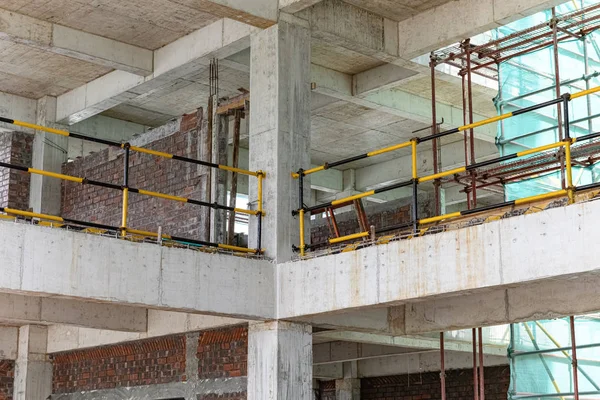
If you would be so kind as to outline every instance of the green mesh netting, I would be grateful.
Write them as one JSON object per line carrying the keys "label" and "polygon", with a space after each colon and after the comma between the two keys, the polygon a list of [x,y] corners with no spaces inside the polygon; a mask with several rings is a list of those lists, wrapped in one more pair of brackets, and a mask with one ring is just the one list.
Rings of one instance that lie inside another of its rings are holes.
{"label": "green mesh netting", "polygon": [[[569,318],[552,320],[527,322],[512,325],[511,344],[509,348],[509,355],[511,366],[511,381],[508,399],[542,398],[547,399],[564,399],[573,398],[574,387],[571,345],[571,332]],[[575,325],[577,352],[579,389],[580,397],[589,399],[600,398],[600,317],[593,315],[575,317]]]}
{"label": "green mesh netting", "polygon": [[[499,114],[512,111],[556,98],[554,51],[551,45],[533,52],[515,57],[499,65],[499,96],[494,100]],[[559,135],[557,127],[557,106],[551,106],[538,111],[511,118],[498,125],[497,143],[501,154],[505,155],[558,141]],[[561,86],[561,93],[573,93],[586,89],[586,79],[590,87],[600,86],[600,33],[596,32],[589,35],[586,42],[576,39],[559,42],[559,67]],[[598,131],[600,127],[600,94],[574,99],[570,104],[571,135],[575,137]],[[508,201],[561,189],[561,177],[559,171],[506,185],[505,195]],[[494,31],[494,35],[499,38],[504,37],[513,33],[551,20],[552,16],[551,10],[547,10],[499,28]],[[596,164],[585,168],[573,168],[574,185],[583,185],[597,181],[599,171]],[[556,12],[558,16],[598,3],[600,0],[574,0],[556,7]],[[549,38],[539,39],[540,44],[547,43]],[[589,64],[587,76],[585,64],[586,55]]]}

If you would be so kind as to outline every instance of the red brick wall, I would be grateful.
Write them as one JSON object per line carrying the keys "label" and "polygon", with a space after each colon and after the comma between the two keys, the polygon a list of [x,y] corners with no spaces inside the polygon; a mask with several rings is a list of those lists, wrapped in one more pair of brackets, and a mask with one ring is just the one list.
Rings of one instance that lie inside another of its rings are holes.
{"label": "red brick wall", "polygon": [[[0,168],[0,206],[26,210],[29,208],[29,191],[30,175],[26,172]],[[28,167],[31,167],[32,157],[32,150],[33,136],[30,134],[18,132],[0,134],[0,161]]]}
{"label": "red brick wall", "polygon": [[53,393],[57,394],[104,389],[176,382],[185,381],[186,357],[186,340],[185,335],[171,336],[77,351],[53,354]]}
{"label": "red brick wall", "polygon": [[[367,378],[361,380],[361,400],[436,400],[441,398],[441,389],[439,372],[393,376],[389,377]],[[471,369],[446,371],[446,391],[448,400],[464,400],[473,398],[473,371]],[[502,366],[485,368],[485,400],[506,400],[510,381],[510,373],[509,366]]]}
{"label": "red brick wall", "polygon": [[336,387],[335,380],[330,380],[332,381],[322,381],[319,383],[320,397],[321,395],[320,400],[336,400]]}
{"label": "red brick wall", "polygon": [[[200,167],[189,163],[156,157],[131,151],[130,160],[130,186],[157,192],[201,200],[203,196],[200,190]],[[133,228],[156,232],[160,225],[165,233],[193,238],[197,238],[199,234],[199,223],[200,207],[192,205],[130,193],[128,225]],[[68,182],[63,182],[62,199],[62,216],[79,220],[97,222],[114,226],[120,226],[122,197],[121,191]],[[89,179],[123,185],[123,150],[110,148],[63,165],[63,173]],[[198,121],[196,113],[182,117],[180,131],[143,146],[155,150],[198,159]]]}
{"label": "red brick wall", "polygon": [[14,376],[15,362],[10,360],[0,360],[0,400],[13,400],[14,380]]}
{"label": "red brick wall", "polygon": [[[411,206],[406,199],[398,200],[380,204],[375,204],[363,202],[369,225],[374,225],[377,229],[406,223],[411,221]],[[336,219],[341,236],[344,236],[359,232],[359,225],[356,212],[353,208],[351,211],[340,213],[336,215]],[[311,240],[314,244],[326,242],[328,238],[333,237],[326,220],[319,215],[315,220],[311,221]],[[430,208],[432,203],[427,199],[422,199],[419,203],[419,213],[420,217],[426,217],[431,215]]]}
{"label": "red brick wall", "polygon": [[247,326],[230,329],[215,330],[201,333],[199,338],[198,353],[198,378],[203,379],[227,378],[232,377],[247,376],[248,331]]}

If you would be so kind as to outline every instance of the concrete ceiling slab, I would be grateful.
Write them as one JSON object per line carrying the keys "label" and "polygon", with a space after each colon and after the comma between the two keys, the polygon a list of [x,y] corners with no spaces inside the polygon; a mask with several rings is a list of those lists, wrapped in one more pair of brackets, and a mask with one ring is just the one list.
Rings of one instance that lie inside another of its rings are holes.
{"label": "concrete ceiling slab", "polygon": [[36,18],[77,29],[148,49],[155,50],[173,41],[186,34],[215,22],[220,17],[197,7],[192,7],[179,1],[161,0],[132,0],[128,1],[116,0],[91,1],[51,0],[7,0],[0,3],[3,8]]}
{"label": "concrete ceiling slab", "polygon": [[48,95],[56,96],[78,87],[111,71],[111,69],[71,58],[37,49],[24,45],[4,41],[0,41],[0,81],[2,85],[2,91],[26,97],[35,99]]}
{"label": "concrete ceiling slab", "polygon": [[333,45],[317,39],[313,39],[312,48],[312,62],[317,65],[323,66],[334,70],[348,74],[355,74],[383,65],[384,63],[374,58],[349,49]]}
{"label": "concrete ceiling slab", "polygon": [[397,21],[401,21],[409,18],[419,13],[448,2],[452,0],[368,0],[343,0],[345,2],[383,16]]}

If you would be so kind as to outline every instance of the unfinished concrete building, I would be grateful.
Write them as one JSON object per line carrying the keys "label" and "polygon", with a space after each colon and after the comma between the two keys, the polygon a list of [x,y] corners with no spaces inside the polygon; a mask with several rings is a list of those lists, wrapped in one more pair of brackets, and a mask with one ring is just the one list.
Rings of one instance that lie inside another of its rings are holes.
{"label": "unfinished concrete building", "polygon": [[600,397],[600,288],[598,247],[600,131],[600,2],[594,0],[189,0],[0,0],[0,400],[146,399],[151,400],[412,400],[591,399]]}

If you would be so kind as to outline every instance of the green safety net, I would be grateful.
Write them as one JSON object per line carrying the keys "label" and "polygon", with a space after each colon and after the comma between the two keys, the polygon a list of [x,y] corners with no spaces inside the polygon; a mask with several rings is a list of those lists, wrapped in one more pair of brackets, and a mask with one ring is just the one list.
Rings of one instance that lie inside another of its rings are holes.
{"label": "green safety net", "polygon": [[[499,94],[495,100],[496,107],[499,114],[506,113],[556,98],[554,50],[553,45],[516,57],[499,64]],[[587,36],[587,42],[579,39],[567,39],[559,43],[559,69],[561,85],[561,93],[574,93],[586,89],[586,81],[590,88],[600,85],[600,32],[596,31]],[[550,106],[543,109],[504,120],[498,127],[497,142],[501,155],[506,155],[558,141],[557,106]],[[600,126],[600,94],[574,99],[570,104],[571,136],[575,137],[598,131]],[[562,188],[560,171],[537,176],[505,185],[505,194],[507,201],[557,190]],[[551,9],[519,20],[494,30],[492,35],[498,39],[516,32],[551,20],[552,14]],[[583,185],[598,181],[600,171],[598,164],[587,167],[573,167],[574,185]],[[600,0],[574,0],[555,7],[558,16],[598,3]],[[540,44],[548,43],[548,38],[538,40]],[[586,75],[586,57],[588,61],[588,67]]]}
{"label": "green safety net", "polygon": [[[511,341],[508,352],[511,366],[511,380],[508,398],[512,400],[532,398],[539,399],[566,399],[574,397],[574,385],[572,361],[570,318],[563,318],[554,320],[532,321],[511,325]],[[600,315],[595,315],[575,317],[576,350],[578,363],[578,383],[580,397],[585,399],[600,398]]]}

